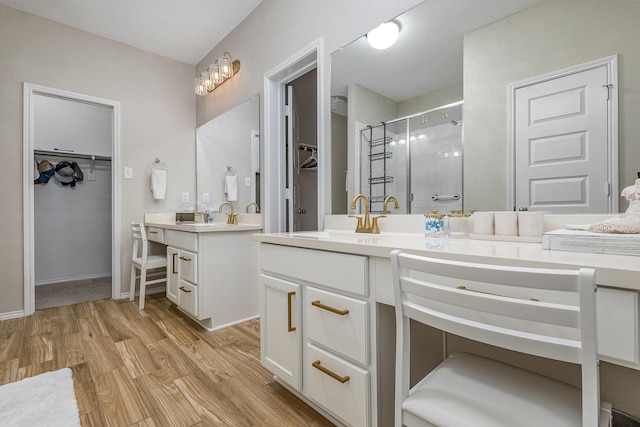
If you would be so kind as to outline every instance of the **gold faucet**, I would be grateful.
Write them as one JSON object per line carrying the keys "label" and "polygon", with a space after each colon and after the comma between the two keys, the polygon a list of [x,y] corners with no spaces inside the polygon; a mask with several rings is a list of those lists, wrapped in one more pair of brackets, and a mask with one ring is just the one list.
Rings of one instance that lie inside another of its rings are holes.
{"label": "gold faucet", "polygon": [[397,200],[394,196],[389,196],[385,198],[383,205],[383,214],[385,214],[389,213],[387,209],[387,205],[389,201],[393,201],[395,210],[398,210],[399,208],[399,204]]}
{"label": "gold faucet", "polygon": [[370,207],[369,202],[366,196],[362,194],[357,194],[354,198],[351,205],[351,209],[356,209],[356,205],[359,199],[363,201],[365,212],[364,218],[353,215],[349,215],[350,218],[355,218],[358,220],[355,232],[358,233],[366,233],[379,234],[380,232],[377,221],[380,218],[386,218],[386,216],[384,215],[376,217],[370,217]]}
{"label": "gold faucet", "polygon": [[249,209],[251,205],[255,206],[255,214],[260,213],[260,210],[256,202],[250,202],[246,207],[246,213],[249,213]]}
{"label": "gold faucet", "polygon": [[238,225],[237,216],[237,214],[235,214],[233,204],[228,201],[224,201],[226,202],[221,203],[219,207],[218,212],[222,212],[223,207],[227,205],[229,206],[231,211],[228,215],[227,225],[228,224]]}

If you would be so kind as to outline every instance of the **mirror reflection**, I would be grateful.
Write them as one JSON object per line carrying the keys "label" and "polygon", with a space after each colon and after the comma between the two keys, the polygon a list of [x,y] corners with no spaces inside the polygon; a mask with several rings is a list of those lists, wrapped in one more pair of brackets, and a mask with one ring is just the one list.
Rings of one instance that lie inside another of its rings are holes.
{"label": "mirror reflection", "polygon": [[[421,112],[436,112],[443,106],[463,101],[463,39],[465,34],[541,2],[541,0],[520,0],[508,2],[493,0],[480,4],[471,0],[447,1],[436,0],[423,2],[392,20],[400,26],[400,33],[396,43],[388,49],[378,51],[370,46],[365,35],[331,55],[332,157],[332,213],[347,213],[347,203],[360,191],[367,193],[367,169],[362,160],[360,132],[368,126],[378,126],[381,122],[394,123],[401,117],[419,116]],[[395,196],[404,201],[401,205],[403,212],[412,213],[435,209],[443,211],[462,208],[462,197],[457,204],[448,203],[433,207],[433,194],[453,195],[456,191],[430,188],[411,175],[428,167],[407,148],[404,171],[406,183],[391,188]],[[435,176],[432,181],[454,182],[459,183],[462,196],[462,152],[460,147],[459,157],[460,167],[456,176],[447,175]],[[343,164],[334,162],[340,156],[347,161]],[[462,126],[456,130],[462,135]]]}
{"label": "mirror reflection", "polygon": [[[232,202],[238,212],[245,212],[249,204],[253,202],[260,206],[259,119],[259,95],[255,95],[248,100],[197,128],[196,137],[196,159],[197,167],[196,180],[198,211],[217,210],[220,204],[226,201]],[[255,211],[251,206],[250,213]]]}

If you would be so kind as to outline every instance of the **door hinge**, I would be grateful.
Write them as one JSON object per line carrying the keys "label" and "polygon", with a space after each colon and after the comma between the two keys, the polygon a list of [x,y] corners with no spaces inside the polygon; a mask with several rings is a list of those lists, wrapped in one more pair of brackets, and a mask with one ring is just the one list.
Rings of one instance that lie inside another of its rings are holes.
{"label": "door hinge", "polygon": [[288,117],[290,117],[291,113],[291,109],[289,105],[284,105],[284,115]]}
{"label": "door hinge", "polygon": [[607,183],[606,186],[606,193],[607,197],[611,196],[611,183]]}
{"label": "door hinge", "polygon": [[605,94],[606,98],[604,99],[608,100],[611,99],[610,93],[612,88],[613,88],[613,84],[606,84],[601,86],[606,89]]}
{"label": "door hinge", "polygon": [[292,198],[292,192],[290,188],[285,188],[285,199],[291,200]]}

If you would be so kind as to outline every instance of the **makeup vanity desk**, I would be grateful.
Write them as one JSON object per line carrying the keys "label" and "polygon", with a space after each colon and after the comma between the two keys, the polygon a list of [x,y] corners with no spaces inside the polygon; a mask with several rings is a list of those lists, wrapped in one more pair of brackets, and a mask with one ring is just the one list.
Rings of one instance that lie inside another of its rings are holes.
{"label": "makeup vanity desk", "polygon": [[277,380],[338,424],[365,426],[387,425],[393,401],[393,367],[395,326],[392,307],[394,303],[390,258],[393,248],[416,254],[444,259],[495,264],[553,268],[591,267],[596,270],[597,291],[598,345],[601,360],[639,370],[638,295],[640,288],[640,257],[542,250],[541,243],[529,243],[447,238],[426,238],[420,234],[399,233],[363,234],[340,230],[334,231],[264,234],[252,236],[260,243],[261,342],[262,364],[274,374]]}
{"label": "makeup vanity desk", "polygon": [[208,330],[215,330],[251,319],[258,316],[258,284],[256,272],[258,264],[258,244],[252,240],[252,235],[262,229],[261,216],[253,214],[238,214],[239,224],[229,225],[223,220],[215,223],[175,224],[175,214],[145,214],[145,223],[149,240],[166,246],[167,260],[167,298],[176,304],[179,309]]}

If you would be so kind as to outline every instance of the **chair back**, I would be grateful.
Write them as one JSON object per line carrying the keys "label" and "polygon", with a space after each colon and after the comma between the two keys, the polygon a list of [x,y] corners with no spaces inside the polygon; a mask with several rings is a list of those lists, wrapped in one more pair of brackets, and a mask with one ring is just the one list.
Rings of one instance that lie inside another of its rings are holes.
{"label": "chair back", "polygon": [[[595,314],[595,273],[593,269],[561,270],[504,266],[450,261],[407,254],[394,250],[391,255],[396,309],[396,411],[409,393],[409,318],[449,333],[492,345],[520,352],[582,365],[582,409],[584,426],[597,426],[600,406]],[[552,301],[529,297],[541,292],[545,295],[553,295]]]}
{"label": "chair back", "polygon": [[[131,227],[133,242],[132,259],[141,258],[142,262],[146,262],[147,257],[148,253],[148,242],[145,229],[144,223],[131,222]],[[141,249],[141,253],[139,252]]]}

